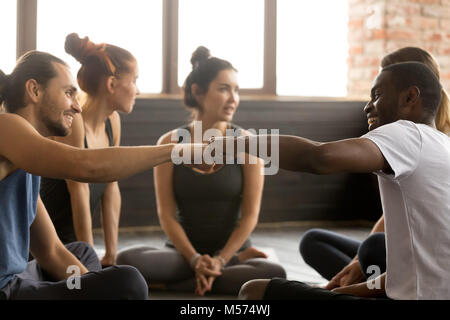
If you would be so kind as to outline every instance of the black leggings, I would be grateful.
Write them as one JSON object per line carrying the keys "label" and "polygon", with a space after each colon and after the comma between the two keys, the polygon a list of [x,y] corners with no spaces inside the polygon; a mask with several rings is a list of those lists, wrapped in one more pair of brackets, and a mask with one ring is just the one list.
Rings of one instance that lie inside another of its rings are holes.
{"label": "black leggings", "polygon": [[371,234],[367,239],[362,242],[333,232],[322,229],[310,229],[303,237],[300,243],[300,252],[305,262],[313,268],[323,277],[330,280],[346,266],[357,255],[362,268],[367,278],[373,274],[373,270],[368,270],[368,266],[375,265],[379,267],[382,274],[386,271],[386,258],[385,235],[383,232]]}
{"label": "black leggings", "polygon": [[16,275],[5,287],[0,290],[0,295],[7,299],[14,300],[51,300],[56,299],[60,300],[115,299],[138,299],[143,300],[148,298],[148,288],[144,279],[136,268],[129,266],[115,266],[102,269],[96,253],[89,244],[82,242],[75,242],[66,245],[66,248],[78,258],[78,260],[90,271],[80,277],[80,288],[69,289],[68,285],[66,280],[54,281],[40,266],[35,259],[29,262],[25,271]]}

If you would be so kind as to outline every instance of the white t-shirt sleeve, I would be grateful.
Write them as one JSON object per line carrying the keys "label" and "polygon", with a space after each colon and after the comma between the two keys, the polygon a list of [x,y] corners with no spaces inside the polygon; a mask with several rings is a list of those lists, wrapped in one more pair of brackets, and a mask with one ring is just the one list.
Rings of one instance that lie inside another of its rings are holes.
{"label": "white t-shirt sleeve", "polygon": [[415,170],[420,160],[421,149],[422,145],[422,137],[417,125],[410,121],[400,120],[399,121],[382,126],[362,136],[361,138],[367,138],[374,142],[378,147],[386,160],[389,164],[394,173],[393,179],[400,179],[409,175]]}

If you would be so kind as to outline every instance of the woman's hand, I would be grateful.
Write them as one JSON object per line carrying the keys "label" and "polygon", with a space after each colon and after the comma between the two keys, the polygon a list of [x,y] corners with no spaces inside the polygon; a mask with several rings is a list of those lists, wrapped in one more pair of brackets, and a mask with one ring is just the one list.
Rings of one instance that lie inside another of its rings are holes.
{"label": "woman's hand", "polygon": [[333,288],[343,287],[359,283],[365,280],[365,276],[358,260],[352,260],[349,264],[340,271],[337,275],[333,277],[330,281],[325,287],[325,289],[330,290],[335,289]]}
{"label": "woman's hand", "polygon": [[209,289],[203,292],[199,291],[200,295],[204,295],[204,292],[212,290],[212,285],[217,276],[221,275],[225,264],[223,259],[222,259],[218,257],[213,257],[211,260],[211,265],[210,263],[209,270],[210,274],[207,278],[207,282],[208,286]]}
{"label": "woman's hand", "polygon": [[114,255],[106,253],[104,257],[101,260],[101,266],[103,267],[107,267],[112,266],[116,264],[116,255]]}
{"label": "woman's hand", "polygon": [[195,292],[198,295],[203,296],[206,292],[211,290],[212,284],[216,277],[222,274],[221,270],[222,268],[221,262],[216,258],[212,258],[206,254],[198,258],[196,262],[194,267],[196,282],[197,286]]}

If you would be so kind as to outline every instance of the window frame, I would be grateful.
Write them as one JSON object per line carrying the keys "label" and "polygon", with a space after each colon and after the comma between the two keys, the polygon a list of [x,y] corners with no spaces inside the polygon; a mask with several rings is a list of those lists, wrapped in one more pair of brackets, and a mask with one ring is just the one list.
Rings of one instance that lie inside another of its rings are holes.
{"label": "window frame", "polygon": [[[163,11],[163,90],[162,94],[178,94],[181,89],[178,85],[178,26],[179,0],[164,0]],[[276,96],[276,38],[277,0],[264,0],[264,47],[263,70],[263,84],[262,88],[252,88],[240,89],[241,95],[267,95]]]}
{"label": "window frame", "polygon": [[[163,0],[162,39],[162,89],[160,93],[154,93],[150,94],[144,93],[140,97],[148,97],[164,95],[180,95],[181,89],[178,85],[178,22],[179,0]],[[264,36],[263,87],[255,89],[241,89],[241,95],[276,95],[276,9],[277,5],[276,0],[264,0],[264,21]],[[38,0],[17,0],[17,37],[16,54],[17,58],[29,50],[35,50],[37,41],[37,10]]]}
{"label": "window frame", "polygon": [[[142,93],[139,98],[166,97],[180,97],[181,89],[178,85],[178,24],[179,0],[163,0],[162,34],[162,89],[160,93]],[[241,89],[240,92],[244,100],[247,98],[283,100],[289,97],[283,96],[278,96],[276,92],[277,84],[276,76],[277,40],[277,0],[264,0],[264,47],[263,70],[263,88]],[[27,51],[36,49],[37,27],[37,10],[38,0],[17,0],[17,45],[16,56],[18,57]],[[291,97],[297,100],[301,100],[305,97]],[[314,97],[314,100],[323,98],[321,97]],[[327,101],[330,97],[323,97]]]}

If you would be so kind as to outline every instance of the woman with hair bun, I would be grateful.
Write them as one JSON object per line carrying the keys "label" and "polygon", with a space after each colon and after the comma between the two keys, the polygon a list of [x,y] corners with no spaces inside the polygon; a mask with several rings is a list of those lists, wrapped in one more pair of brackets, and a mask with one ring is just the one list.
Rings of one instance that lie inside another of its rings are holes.
{"label": "woman with hair bun", "polygon": [[[194,292],[199,295],[203,295],[208,291],[215,293],[237,295],[242,284],[249,280],[258,278],[287,277],[282,266],[268,261],[266,254],[251,246],[249,238],[258,221],[264,178],[261,174],[262,164],[260,160],[250,163],[248,157],[243,165],[237,164],[217,165],[207,171],[200,171],[186,166],[170,163],[156,167],[154,172],[158,214],[161,225],[169,240],[163,250],[143,246],[126,249],[118,254],[118,263],[135,266],[143,274],[150,286],[175,291]],[[200,47],[193,53],[191,61],[193,68],[184,83],[184,103],[191,111],[193,122],[164,134],[157,143],[164,144],[172,141],[180,143],[186,135],[194,137],[201,123],[201,137],[208,129],[215,129],[218,134],[225,135],[227,129],[233,129],[234,134],[250,134],[231,123],[239,104],[239,89],[236,69],[227,61],[211,56],[208,48]]]}
{"label": "woman with hair bun", "polygon": [[[125,49],[109,44],[96,44],[90,41],[88,37],[81,39],[77,34],[73,33],[66,37],[65,50],[82,64],[77,75],[78,85],[86,94],[86,100],[83,105],[83,113],[74,117],[72,127],[72,134],[66,137],[53,138],[63,143],[82,148],[99,148],[120,145],[121,128],[119,112],[128,114],[132,111],[136,96],[140,93],[135,83],[138,76],[138,66],[135,57]],[[103,266],[115,265],[117,251],[118,228],[121,204],[121,197],[118,182],[89,184],[66,180],[43,178],[40,193],[58,234],[63,243],[69,243],[75,241],[84,241],[93,245],[91,213],[101,204],[102,222],[105,244],[105,255],[101,261]]]}

